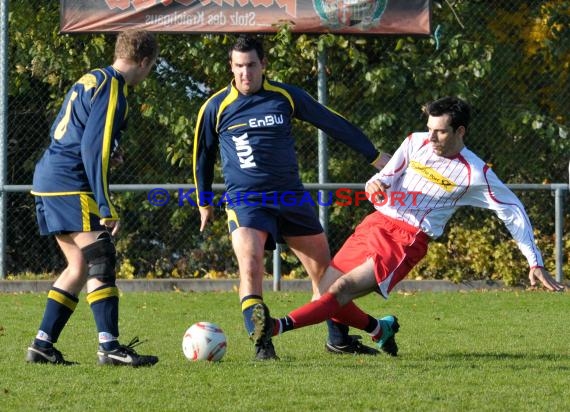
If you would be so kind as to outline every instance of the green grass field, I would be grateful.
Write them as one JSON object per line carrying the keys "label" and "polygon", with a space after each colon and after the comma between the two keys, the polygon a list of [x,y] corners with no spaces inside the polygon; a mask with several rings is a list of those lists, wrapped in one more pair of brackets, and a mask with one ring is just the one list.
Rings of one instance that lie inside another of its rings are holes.
{"label": "green grass field", "polygon": [[[281,361],[253,362],[253,348],[244,331],[236,292],[213,293],[127,293],[121,298],[121,339],[126,344],[135,334],[147,342],[137,348],[139,352],[158,355],[161,362],[149,369],[96,366],[96,333],[93,318],[83,295],[76,311],[56,345],[68,359],[79,362],[76,366],[29,365],[24,362],[26,347],[34,336],[42,316],[46,294],[0,294],[0,411],[73,411],[77,410],[162,411],[537,411],[569,411],[568,381],[570,376],[570,303],[567,293],[511,292],[432,293],[394,294],[386,301],[376,296],[368,296],[357,301],[364,309],[377,316],[393,313],[399,317],[401,326],[397,339],[400,349],[400,357],[334,356],[324,351],[325,324],[287,333],[274,339]],[[189,325],[201,319],[217,323],[225,330],[228,340],[228,353],[219,363],[191,363],[182,356],[181,337]],[[268,292],[265,297],[275,315],[283,315],[309,298],[308,293]]]}

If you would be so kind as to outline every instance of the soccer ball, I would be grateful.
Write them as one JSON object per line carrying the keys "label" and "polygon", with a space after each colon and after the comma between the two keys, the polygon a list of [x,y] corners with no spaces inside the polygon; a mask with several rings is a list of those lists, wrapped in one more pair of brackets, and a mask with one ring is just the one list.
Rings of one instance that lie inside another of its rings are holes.
{"label": "soccer ball", "polygon": [[193,361],[205,360],[208,361],[220,361],[225,354],[227,347],[227,342],[226,337],[222,329],[216,324],[209,322],[199,322],[190,326],[186,331],[183,337],[182,344],[183,353],[188,360]]}

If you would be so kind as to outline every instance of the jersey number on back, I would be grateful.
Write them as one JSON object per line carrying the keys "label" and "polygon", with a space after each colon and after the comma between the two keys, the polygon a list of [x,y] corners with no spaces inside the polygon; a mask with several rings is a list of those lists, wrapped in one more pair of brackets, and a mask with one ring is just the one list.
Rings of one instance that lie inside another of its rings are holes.
{"label": "jersey number on back", "polygon": [[61,139],[65,134],[71,115],[72,105],[78,94],[74,91],[71,95],[65,110],[65,114],[60,121],[57,126],[54,133],[54,138],[57,140]]}

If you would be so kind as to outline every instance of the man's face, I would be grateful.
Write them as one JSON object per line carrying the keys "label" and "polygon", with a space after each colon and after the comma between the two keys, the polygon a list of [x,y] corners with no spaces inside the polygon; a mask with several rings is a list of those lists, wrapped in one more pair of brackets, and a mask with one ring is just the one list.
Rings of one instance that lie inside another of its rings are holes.
{"label": "man's face", "polygon": [[245,95],[253,94],[262,88],[263,74],[266,64],[265,60],[261,62],[256,51],[254,50],[248,52],[244,52],[232,51],[231,59],[230,63],[232,72],[235,80],[235,85],[239,92]]}
{"label": "man's face", "polygon": [[465,133],[465,127],[459,126],[455,132],[450,124],[451,119],[449,115],[446,114],[441,116],[429,116],[427,124],[430,142],[433,150],[437,155],[445,157],[451,157],[456,155],[461,151],[464,146],[463,137]]}

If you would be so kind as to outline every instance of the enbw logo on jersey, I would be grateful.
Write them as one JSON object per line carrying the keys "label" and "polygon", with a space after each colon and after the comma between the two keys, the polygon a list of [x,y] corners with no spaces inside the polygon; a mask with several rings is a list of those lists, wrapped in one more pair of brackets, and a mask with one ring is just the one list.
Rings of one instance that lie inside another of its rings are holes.
{"label": "enbw logo on jersey", "polygon": [[232,137],[236,147],[236,152],[240,162],[240,169],[255,167],[256,163],[254,162],[253,151],[248,139],[248,135],[249,134],[245,133],[238,137]]}
{"label": "enbw logo on jersey", "polygon": [[263,118],[259,119],[254,118],[249,120],[249,126],[253,128],[262,127],[268,126],[279,125],[284,123],[282,114],[278,115],[267,115]]}

